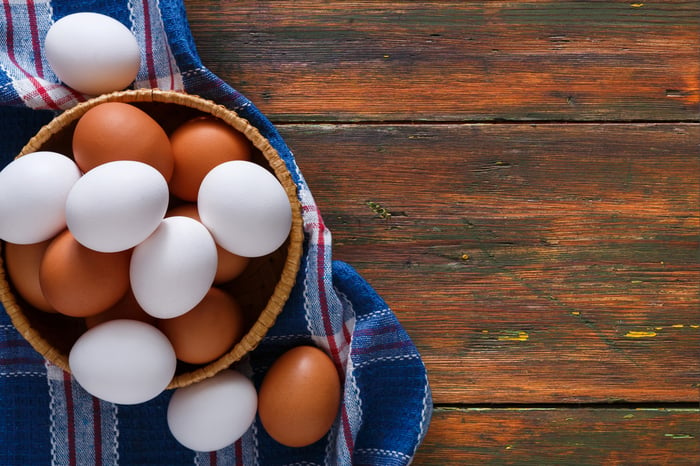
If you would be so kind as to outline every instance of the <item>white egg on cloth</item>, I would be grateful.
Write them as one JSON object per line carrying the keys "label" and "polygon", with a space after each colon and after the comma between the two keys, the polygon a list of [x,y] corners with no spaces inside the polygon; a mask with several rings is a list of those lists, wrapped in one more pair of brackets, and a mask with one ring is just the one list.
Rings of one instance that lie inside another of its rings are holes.
{"label": "white egg on cloth", "polygon": [[113,403],[131,405],[145,402],[157,396],[167,387],[175,373],[176,363],[175,353],[167,337],[155,327],[140,321],[121,319],[106,322],[93,327],[79,337],[71,349],[69,356],[69,365],[71,372],[80,386],[97,398]]}
{"label": "white egg on cloth", "polygon": [[255,419],[257,407],[257,394],[253,383],[238,371],[227,369],[210,378],[192,385],[175,390],[169,402],[167,413],[167,422],[170,430],[176,440],[184,446],[193,450],[206,452],[218,450],[235,442],[247,431]]}
{"label": "white egg on cloth", "polygon": [[55,22],[48,31],[44,43],[45,55],[50,66],[59,79],[68,86],[81,93],[94,96],[124,89],[134,81],[140,68],[141,54],[139,45],[135,37],[129,29],[117,20],[105,15],[89,12],[69,14]]}

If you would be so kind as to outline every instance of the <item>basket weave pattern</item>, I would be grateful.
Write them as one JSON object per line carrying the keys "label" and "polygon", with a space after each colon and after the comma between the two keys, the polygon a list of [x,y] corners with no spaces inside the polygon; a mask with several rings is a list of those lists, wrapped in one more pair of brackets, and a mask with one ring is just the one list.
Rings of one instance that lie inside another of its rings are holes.
{"label": "basket weave pattern", "polygon": [[[296,186],[283,160],[265,137],[261,135],[257,128],[228,108],[197,96],[176,92],[153,89],[142,89],[117,92],[100,96],[80,104],[62,113],[46,125],[27,143],[18,156],[41,150],[51,150],[71,156],[71,142],[73,130],[79,118],[91,108],[104,102],[125,102],[139,107],[161,124],[168,134],[180,124],[196,116],[208,115],[221,119],[249,139],[256,150],[252,160],[271,170],[283,186],[292,207],[292,225],[290,234],[285,244],[272,254],[252,259],[244,274],[221,288],[233,294],[245,310],[250,322],[248,331],[238,343],[219,359],[202,366],[191,366],[179,363],[178,370],[168,388],[182,387],[210,377],[238,361],[257,346],[282,310],[295,283],[301,258],[303,238],[302,220]],[[3,264],[4,253],[0,258],[0,298],[15,327],[34,349],[55,365],[69,372],[68,353],[71,345],[84,329],[77,320],[33,309],[15,294]]]}

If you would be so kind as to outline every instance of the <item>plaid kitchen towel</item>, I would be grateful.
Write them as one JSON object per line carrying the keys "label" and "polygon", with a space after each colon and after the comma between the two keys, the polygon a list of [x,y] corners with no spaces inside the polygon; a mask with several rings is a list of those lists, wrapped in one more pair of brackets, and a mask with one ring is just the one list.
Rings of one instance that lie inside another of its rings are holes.
{"label": "plaid kitchen towel", "polygon": [[258,385],[267,368],[280,353],[298,344],[312,343],[324,349],[333,359],[342,376],[344,387],[342,408],[329,435],[309,447],[296,449],[280,446],[267,435],[257,420],[240,440],[217,452],[197,453],[180,446],[169,433],[165,416],[170,390],[151,401],[135,406],[115,405],[101,401],[84,392],[71,377],[39,356],[17,333],[5,312],[0,312],[0,466],[71,465],[280,465],[402,465],[410,463],[426,432],[432,412],[432,400],[426,372],[418,352],[388,306],[349,265],[331,259],[331,237],[290,150],[265,116],[248,100],[203,66],[196,52],[181,0],[4,0],[0,18],[0,169],[10,162],[29,138],[58,112],[86,98],[61,85],[49,67],[42,50],[43,38],[53,22],[67,14],[83,11],[101,12],[121,21],[136,35],[142,50],[142,66],[133,87],[158,88],[194,93],[230,107],[254,124],[273,145],[285,161],[297,185],[302,208],[305,233],[304,255],[296,284],[281,316],[257,349],[238,366]]}

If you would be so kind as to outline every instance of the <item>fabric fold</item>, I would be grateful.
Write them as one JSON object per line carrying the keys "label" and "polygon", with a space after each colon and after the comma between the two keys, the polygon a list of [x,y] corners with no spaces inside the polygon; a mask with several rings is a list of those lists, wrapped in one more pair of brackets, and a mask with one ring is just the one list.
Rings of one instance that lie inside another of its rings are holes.
{"label": "fabric fold", "polygon": [[0,22],[0,169],[10,162],[29,138],[58,112],[88,98],[62,85],[47,65],[40,45],[49,27],[59,18],[78,11],[93,11],[117,18],[133,31],[143,51],[143,63],[133,87],[155,87],[198,95],[229,107],[256,126],[283,158],[297,186],[305,233],[304,254],[295,287],[278,320],[256,350],[237,366],[259,386],[266,369],[283,351],[299,344],[313,344],[327,351],[344,381],[343,406],[330,433],[312,446],[295,449],[280,446],[266,434],[258,420],[239,441],[217,452],[197,453],[180,446],[169,433],[164,415],[171,392],[166,392],[155,399],[137,406],[116,406],[91,398],[71,377],[45,361],[17,334],[5,312],[0,313],[0,446],[0,464],[8,466],[34,464],[145,464],[174,466],[179,464],[262,465],[302,464],[335,465],[408,465],[426,433],[432,411],[432,400],[426,371],[419,353],[389,307],[350,265],[332,259],[332,236],[325,224],[293,155],[274,125],[244,96],[201,64],[188,24],[184,4],[178,0],[52,0],[3,1]]}

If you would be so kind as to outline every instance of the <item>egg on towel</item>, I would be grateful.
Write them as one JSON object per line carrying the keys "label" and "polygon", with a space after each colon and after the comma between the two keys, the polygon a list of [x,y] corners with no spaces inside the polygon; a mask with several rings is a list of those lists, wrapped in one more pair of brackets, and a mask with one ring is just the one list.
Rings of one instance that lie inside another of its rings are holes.
{"label": "egg on towel", "polygon": [[98,95],[124,89],[134,81],[140,68],[141,52],[136,38],[128,28],[117,20],[108,16],[92,12],[79,12],[62,17],[49,28],[44,40],[44,49],[47,61],[54,72],[63,83],[77,91],[89,95]]}

